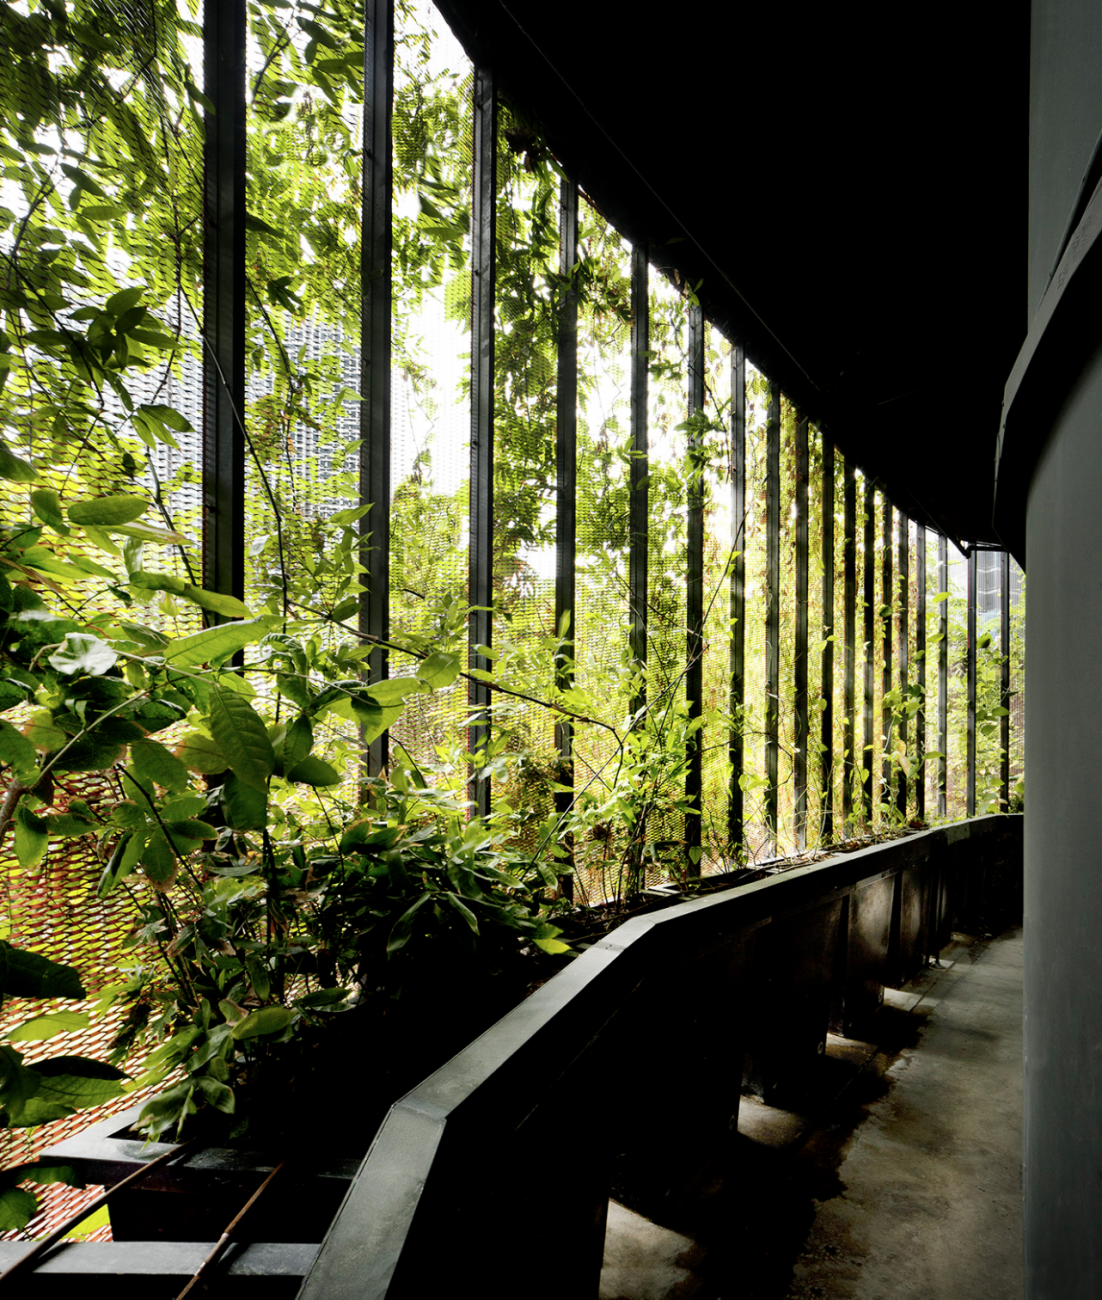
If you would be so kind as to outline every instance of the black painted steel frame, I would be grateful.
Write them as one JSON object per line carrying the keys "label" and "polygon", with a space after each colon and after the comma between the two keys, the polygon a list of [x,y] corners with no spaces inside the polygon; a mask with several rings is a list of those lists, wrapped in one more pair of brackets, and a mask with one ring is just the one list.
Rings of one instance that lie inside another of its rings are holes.
{"label": "black painted steel frame", "polygon": [[[469,599],[472,608],[469,625],[469,661],[472,668],[488,671],[492,665],[475,647],[492,647],[494,376],[497,108],[493,74],[486,68],[476,68],[474,79],[472,248],[470,504]],[[489,779],[478,775],[480,754],[489,739],[490,690],[486,684],[472,679],[469,685],[470,722],[468,730],[468,751],[473,755],[470,795],[479,814],[489,813]]]}
{"label": "black painted steel frame", "polygon": [[822,614],[821,695],[822,699],[820,769],[820,838],[823,843],[829,843],[834,834],[834,790],[835,768],[833,748],[834,727],[834,531],[835,477],[835,450],[828,432],[821,430],[822,460]]}
{"label": "black painted steel frame", "polygon": [[857,578],[856,573],[857,541],[856,507],[857,493],[854,465],[847,457],[843,463],[844,503],[844,689],[843,822],[845,835],[851,834],[854,827],[854,800],[856,775],[860,770],[857,751],[856,709],[856,631]]}
{"label": "black painted steel frame", "polygon": [[1000,577],[1000,651],[1002,658],[1000,674],[1000,705],[1006,712],[1000,717],[1000,744],[1001,750],[1000,773],[1000,810],[1005,811],[1009,808],[1010,788],[1010,719],[1009,715],[1010,699],[1010,585],[1011,573],[1009,552],[1004,551],[1001,556]]}
{"label": "black painted steel frame", "polygon": [[204,321],[203,581],[206,588],[244,598],[245,551],[244,502],[246,498],[245,457],[246,233],[246,0],[225,0],[208,8],[204,31],[204,58],[208,98],[213,108],[205,116],[204,170],[205,174]]}
{"label": "black painted steel frame", "polygon": [[967,553],[967,773],[966,814],[969,818],[975,815],[976,797],[976,711],[977,679],[976,630],[977,575],[977,551],[973,546]]}
{"label": "black painted steel frame", "polygon": [[915,576],[916,596],[915,625],[915,660],[917,683],[921,696],[920,708],[915,716],[915,751],[920,763],[915,782],[915,811],[917,819],[924,820],[926,811],[926,763],[925,759],[926,737],[926,557],[927,533],[923,524],[916,522]]}
{"label": "black painted steel frame", "polygon": [[882,494],[882,543],[881,558],[882,580],[881,632],[882,638],[882,760],[880,805],[886,808],[892,804],[893,782],[893,714],[887,698],[892,689],[893,597],[893,565],[892,560],[893,510],[888,498]]}
{"label": "black painted steel frame", "polygon": [[[368,660],[369,681],[382,681],[388,674],[390,521],[391,427],[392,200],[393,170],[391,131],[393,88],[394,21],[392,0],[366,0],[364,140],[361,275],[361,328],[360,497],[372,506],[361,522],[360,562],[365,571],[359,613],[360,632],[376,640]],[[371,744],[367,758],[368,773],[376,776],[388,763],[388,739],[385,733]]]}
{"label": "black painted steel frame", "polygon": [[875,492],[872,480],[865,478],[864,508],[865,512],[863,570],[865,664],[864,679],[864,745],[861,758],[861,769],[865,774],[863,782],[863,819],[871,823],[873,812],[874,697],[875,575]]}
{"label": "black painted steel frame", "polygon": [[[909,569],[910,521],[901,511],[898,515],[898,577],[899,605],[897,639],[897,673],[901,704],[897,714],[898,739],[905,744],[908,736],[908,715],[905,707],[909,682]],[[908,801],[908,777],[905,769],[900,767],[897,778],[896,801],[897,810],[905,819]]]}

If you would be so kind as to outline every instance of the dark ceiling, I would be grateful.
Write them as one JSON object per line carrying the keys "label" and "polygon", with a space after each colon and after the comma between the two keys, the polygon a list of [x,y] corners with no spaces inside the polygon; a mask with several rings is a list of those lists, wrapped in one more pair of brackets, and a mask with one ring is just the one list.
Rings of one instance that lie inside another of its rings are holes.
{"label": "dark ceiling", "polygon": [[994,458],[1003,386],[1026,333],[1029,0],[1010,0],[999,6],[907,7],[773,5],[761,8],[685,3],[652,8],[610,0],[567,6],[529,0],[441,0],[441,9],[473,57],[495,67],[501,87],[537,117],[554,152],[623,232],[696,283],[705,308],[809,414],[829,428],[838,447],[885,486],[899,507],[965,541],[995,541],[991,517]]}

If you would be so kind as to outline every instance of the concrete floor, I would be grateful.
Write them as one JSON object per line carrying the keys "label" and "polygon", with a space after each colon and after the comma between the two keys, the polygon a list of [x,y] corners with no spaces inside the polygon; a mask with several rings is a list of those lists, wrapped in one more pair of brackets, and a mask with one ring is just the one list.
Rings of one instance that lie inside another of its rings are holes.
{"label": "concrete floor", "polygon": [[985,943],[957,936],[940,961],[904,990],[889,990],[870,1044],[830,1036],[822,1081],[807,1115],[778,1110],[744,1098],[740,1110],[738,1149],[725,1168],[702,1180],[698,1199],[661,1228],[618,1206],[611,1208],[601,1300],[924,1300],[1018,1300],[1022,1291],[1020,1180],[1021,1153],[1022,943],[1020,929]]}

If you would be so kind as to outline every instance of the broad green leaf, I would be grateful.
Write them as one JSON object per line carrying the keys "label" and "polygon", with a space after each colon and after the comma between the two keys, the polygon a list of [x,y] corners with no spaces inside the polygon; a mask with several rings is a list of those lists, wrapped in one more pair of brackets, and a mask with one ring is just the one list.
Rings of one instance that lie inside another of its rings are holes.
{"label": "broad green leaf", "polygon": [[179,792],[186,787],[189,779],[187,766],[163,745],[153,739],[146,738],[131,743],[131,766],[135,776],[147,789],[152,782],[172,792]]}
{"label": "broad green leaf", "polygon": [[12,767],[17,777],[29,776],[39,761],[35,744],[4,719],[0,719],[0,762]]}
{"label": "broad green leaf", "polygon": [[251,620],[222,624],[170,643],[164,652],[167,664],[174,667],[189,668],[222,659],[263,637],[271,626],[270,615]]}
{"label": "broad green leaf", "polygon": [[27,868],[37,865],[45,856],[48,845],[47,823],[44,818],[39,817],[22,803],[17,808],[15,816],[15,853],[20,866]]}
{"label": "broad green leaf", "polygon": [[233,1026],[233,1037],[239,1040],[282,1032],[291,1022],[295,1014],[288,1008],[272,1006],[259,1009],[250,1013]]}
{"label": "broad green leaf", "polygon": [[[182,579],[170,574],[162,573],[151,573],[140,570],[130,574],[129,585],[143,590],[166,591],[182,595],[188,584]],[[163,645],[168,644],[168,640],[161,634],[157,632],[158,644]],[[132,625],[119,623],[124,630]]]}
{"label": "broad green leaf", "polygon": [[53,489],[40,488],[33,490],[30,494],[31,505],[37,517],[64,535],[70,535],[70,530],[62,515],[59,494]]}
{"label": "broad green leaf", "polygon": [[104,306],[104,311],[110,315],[118,317],[136,305],[145,291],[144,286],[136,286],[116,292],[108,298]]}
{"label": "broad green leaf", "polygon": [[266,830],[268,797],[266,790],[259,790],[243,782],[237,777],[231,774],[222,787],[222,801],[228,825],[235,831]]}
{"label": "broad green leaf", "polygon": [[[433,652],[420,663],[416,674],[418,678],[434,689],[442,689],[452,684],[460,673],[460,661],[457,655],[444,652]],[[370,692],[378,699],[374,685]]]}
{"label": "broad green leaf", "polygon": [[201,733],[192,731],[186,734],[173,752],[177,758],[191,770],[207,775],[213,775],[227,770],[229,765],[215,741]]}
{"label": "broad green leaf", "polygon": [[134,496],[121,494],[74,502],[67,510],[69,520],[74,524],[102,528],[129,523],[141,516],[150,504],[147,500]]}
{"label": "broad green leaf", "polygon": [[35,1195],[19,1187],[8,1187],[0,1191],[0,1231],[6,1232],[23,1230],[36,1213],[37,1205]]}
{"label": "broad green leaf", "polygon": [[164,832],[158,829],[150,834],[140,857],[140,862],[147,877],[157,889],[164,890],[171,884],[175,877],[177,869],[177,862],[175,854]]}
{"label": "broad green leaf", "polygon": [[38,477],[38,473],[31,464],[14,455],[1,440],[0,442],[0,477],[10,481],[23,482],[35,481]]}
{"label": "broad green leaf", "polygon": [[287,780],[315,786],[327,786],[340,784],[343,778],[330,764],[313,755],[309,755],[287,773]]}
{"label": "broad green leaf", "polygon": [[231,619],[250,619],[252,615],[248,607],[241,601],[233,596],[210,592],[189,584],[184,584],[183,590],[180,594],[186,599],[203,608]]}
{"label": "broad green leaf", "polygon": [[116,664],[118,656],[107,643],[95,636],[85,633],[68,633],[59,649],[48,657],[50,664],[63,675],[73,675],[81,673],[97,676],[109,671]]}
{"label": "broad green leaf", "polygon": [[60,1011],[35,1017],[25,1022],[7,1033],[6,1037],[12,1042],[45,1040],[58,1034],[88,1027],[91,1022],[88,1014],[66,1011]]}
{"label": "broad green leaf", "polygon": [[445,896],[448,902],[467,924],[474,934],[478,935],[479,931],[477,919],[471,910],[458,895],[448,892]]}
{"label": "broad green leaf", "polygon": [[288,772],[295,768],[310,755],[313,745],[313,730],[309,719],[305,714],[301,714],[288,726],[282,746],[282,759],[284,771]]}
{"label": "broad green leaf", "polygon": [[555,955],[570,951],[570,945],[554,937],[561,933],[561,929],[548,923],[540,926],[533,937],[533,941],[542,951]]}
{"label": "broad green leaf", "polygon": [[61,998],[84,999],[86,994],[75,968],[52,960],[37,953],[16,948],[0,939],[0,992],[24,998]]}
{"label": "broad green leaf", "polygon": [[427,682],[417,677],[397,677],[369,684],[364,689],[374,702],[384,708],[392,707],[401,703],[407,695],[427,690]]}
{"label": "broad green leaf", "polygon": [[193,427],[185,417],[173,407],[159,404],[141,404],[138,409],[152,415],[163,424],[174,431],[186,433],[193,431]]}
{"label": "broad green leaf", "polygon": [[243,782],[261,791],[265,790],[275,765],[275,755],[264,724],[249,702],[240,695],[215,685],[211,690],[209,704],[209,716],[212,735],[233,773]]}
{"label": "broad green leaf", "polygon": [[234,1113],[235,1105],[235,1099],[234,1094],[230,1087],[207,1074],[194,1076],[196,1090],[208,1103],[224,1113],[230,1114]]}
{"label": "broad green leaf", "polygon": [[74,1187],[82,1187],[86,1185],[79,1179],[70,1165],[43,1158],[4,1171],[4,1176],[14,1176],[20,1181],[26,1181],[41,1185],[47,1185],[59,1183]]}

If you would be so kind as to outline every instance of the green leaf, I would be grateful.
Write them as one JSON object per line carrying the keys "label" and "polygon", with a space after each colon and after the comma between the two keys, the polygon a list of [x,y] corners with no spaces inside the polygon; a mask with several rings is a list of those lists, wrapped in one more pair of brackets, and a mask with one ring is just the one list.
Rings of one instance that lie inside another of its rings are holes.
{"label": "green leaf", "polygon": [[227,822],[232,829],[240,831],[265,830],[267,825],[267,792],[246,784],[231,774],[222,787],[222,800]]}
{"label": "green leaf", "polygon": [[76,502],[67,509],[68,519],[79,526],[88,526],[108,528],[114,525],[127,524],[141,516],[150,504],[146,499],[122,494]]}
{"label": "green leaf", "polygon": [[45,819],[47,823],[47,832],[51,837],[58,838],[80,837],[97,829],[97,822],[91,818],[71,812],[49,816]]}
{"label": "green leaf", "polygon": [[384,708],[396,706],[402,702],[407,695],[428,689],[424,679],[409,676],[392,678],[371,684],[364,689],[374,702]]}
{"label": "green leaf", "polygon": [[229,765],[215,741],[201,733],[192,731],[184,736],[174,751],[175,756],[191,770],[206,775],[213,775],[227,770]]}
{"label": "green leaf", "polygon": [[146,738],[132,743],[130,749],[132,771],[146,790],[154,783],[174,793],[183,790],[187,785],[189,779],[188,768],[161,743],[151,739]]}
{"label": "green leaf", "polygon": [[554,937],[561,933],[561,929],[546,922],[538,928],[533,937],[533,942],[543,951],[553,955],[559,954],[570,951],[570,945]]}
{"label": "green leaf", "polygon": [[232,596],[208,591],[185,583],[181,594],[184,598],[203,608],[231,619],[250,619],[252,615],[248,607],[240,600]]}
{"label": "green leaf", "polygon": [[38,479],[38,473],[33,466],[13,454],[1,440],[0,443],[0,477],[14,482],[29,482]]}
{"label": "green leaf", "polygon": [[244,697],[219,685],[211,688],[209,707],[210,726],[213,738],[224,755],[231,770],[242,781],[258,790],[264,791],[275,766],[275,755],[263,721]]}
{"label": "green leaf", "polygon": [[52,960],[36,953],[16,948],[0,939],[0,991],[7,995],[29,998],[60,998],[85,999],[86,993],[75,968]]}
{"label": "green leaf", "polygon": [[339,785],[344,778],[331,765],[313,755],[309,755],[301,761],[286,775],[288,780],[316,787]]}
{"label": "green leaf", "polygon": [[185,417],[173,407],[159,404],[141,404],[138,409],[143,412],[151,414],[164,425],[175,431],[185,433],[193,431],[193,427]]}
{"label": "green leaf", "polygon": [[294,1013],[288,1008],[273,1006],[253,1011],[233,1026],[233,1037],[238,1040],[279,1033],[289,1025],[294,1017]]}
{"label": "green leaf", "polygon": [[458,895],[448,892],[445,896],[448,902],[467,924],[474,934],[478,935],[479,931],[477,919],[471,910]]}
{"label": "green leaf", "polygon": [[147,877],[159,891],[165,889],[174,881],[177,869],[177,861],[173,849],[164,832],[158,829],[150,834],[140,857],[140,862]]}
{"label": "green leaf", "polygon": [[54,489],[39,488],[32,491],[30,495],[31,505],[37,517],[64,535],[70,535],[70,530],[62,515],[59,494]]}
{"label": "green leaf", "polygon": [[19,1181],[27,1181],[40,1185],[63,1184],[74,1187],[84,1187],[84,1183],[75,1173],[71,1166],[46,1159],[40,1158],[34,1161],[3,1171],[0,1177],[12,1177]]}
{"label": "green leaf", "polygon": [[63,675],[74,675],[80,673],[98,676],[108,671],[116,664],[118,656],[108,644],[97,637],[87,633],[67,633],[61,647],[48,657],[50,664]]}
{"label": "green leaf", "polygon": [[44,818],[39,817],[22,803],[17,808],[15,816],[15,853],[20,866],[27,868],[37,865],[45,856],[48,845],[47,823]]}
{"label": "green leaf", "polygon": [[138,303],[145,291],[144,286],[136,286],[116,292],[108,298],[104,306],[104,310],[107,314],[118,317]]}
{"label": "green leaf", "polygon": [[301,714],[288,726],[282,746],[282,761],[285,772],[294,769],[310,755],[313,745],[313,730],[309,719],[305,714]]}
{"label": "green leaf", "polygon": [[20,1231],[26,1227],[31,1218],[35,1215],[37,1208],[36,1197],[31,1193],[18,1187],[9,1187],[0,1192],[0,1232]]}
{"label": "green leaf", "polygon": [[[457,655],[438,651],[430,654],[419,666],[415,675],[433,689],[441,689],[451,685],[460,673],[460,661]],[[378,699],[374,685],[370,692]]]}
{"label": "green leaf", "polygon": [[91,1022],[89,1015],[66,1010],[34,1017],[7,1033],[8,1040],[13,1042],[45,1040],[58,1034],[88,1027]]}
{"label": "green leaf", "polygon": [[17,777],[21,778],[29,775],[36,766],[38,761],[37,751],[33,743],[6,720],[0,718],[0,762],[11,766]]}
{"label": "green leaf", "polygon": [[225,1113],[230,1114],[234,1113],[235,1105],[234,1093],[230,1087],[209,1075],[196,1075],[194,1078],[196,1090],[208,1104]]}
{"label": "green leaf", "polygon": [[223,624],[191,635],[170,643],[164,652],[167,664],[174,667],[189,668],[222,659],[263,637],[271,626],[271,616],[263,616],[253,620]]}

